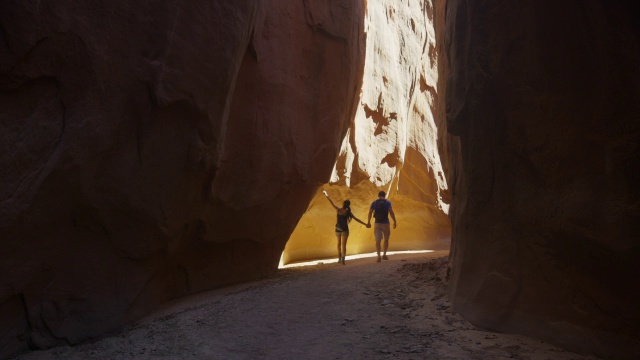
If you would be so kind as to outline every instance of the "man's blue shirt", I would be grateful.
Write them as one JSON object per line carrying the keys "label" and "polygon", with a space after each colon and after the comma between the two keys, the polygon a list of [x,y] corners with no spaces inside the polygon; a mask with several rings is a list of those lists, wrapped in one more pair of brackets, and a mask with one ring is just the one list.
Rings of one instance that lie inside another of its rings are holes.
{"label": "man's blue shirt", "polygon": [[[389,224],[390,223],[388,214],[392,207],[391,201],[384,199],[384,205],[385,209],[387,212],[387,216],[383,219],[380,220],[376,219],[375,223],[385,224]],[[371,204],[370,209],[375,211],[375,206],[379,199],[377,200],[376,200]]]}

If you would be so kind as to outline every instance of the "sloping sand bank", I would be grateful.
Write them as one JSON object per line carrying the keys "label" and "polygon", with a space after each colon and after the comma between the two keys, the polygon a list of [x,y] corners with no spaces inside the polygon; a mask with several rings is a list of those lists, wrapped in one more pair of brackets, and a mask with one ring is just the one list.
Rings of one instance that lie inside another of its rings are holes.
{"label": "sloping sand bank", "polygon": [[447,251],[423,254],[391,255],[390,260],[376,263],[374,258],[348,260],[345,266],[333,262],[312,266],[282,269],[271,279],[217,290],[175,302],[117,334],[84,345],[27,353],[18,359],[329,359],[532,359],[595,359],[564,351],[554,346],[526,337],[488,332],[477,329],[452,311],[446,296],[446,286],[442,279],[446,273]]}

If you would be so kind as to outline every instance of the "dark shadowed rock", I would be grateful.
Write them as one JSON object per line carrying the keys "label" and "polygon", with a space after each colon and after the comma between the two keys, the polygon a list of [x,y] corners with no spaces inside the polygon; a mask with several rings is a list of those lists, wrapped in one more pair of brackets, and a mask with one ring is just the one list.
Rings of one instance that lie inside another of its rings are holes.
{"label": "dark shadowed rock", "polygon": [[637,285],[640,268],[640,217],[638,185],[640,181],[640,54],[637,18],[630,2],[586,1],[555,2],[547,1],[501,1],[447,0],[446,44],[448,53],[447,110],[447,131],[459,137],[459,148],[454,149],[448,169],[453,191],[452,215],[453,235],[451,288],[455,309],[473,322],[487,328],[536,336],[577,351],[594,353],[609,358],[640,358],[640,290]]}
{"label": "dark shadowed rock", "polygon": [[343,137],[355,110],[363,69],[363,3],[340,0],[318,2],[238,1],[181,2],[172,0],[145,2],[112,1],[99,4],[68,0],[55,2],[11,1],[0,4],[0,248],[0,357],[25,349],[75,343],[102,334],[142,315],[166,299],[264,275],[274,271],[288,237],[319,184],[328,179]]}

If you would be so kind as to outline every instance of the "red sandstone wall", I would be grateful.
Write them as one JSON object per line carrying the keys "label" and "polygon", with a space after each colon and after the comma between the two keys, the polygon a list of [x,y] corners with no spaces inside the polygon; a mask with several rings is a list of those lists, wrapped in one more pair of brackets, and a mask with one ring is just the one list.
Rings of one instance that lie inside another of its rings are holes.
{"label": "red sandstone wall", "polygon": [[303,1],[258,1],[246,0],[195,2],[164,1],[146,2],[115,1],[100,3],[68,0],[53,2],[25,1],[0,3],[0,327],[0,358],[23,349],[75,343],[101,334],[143,314],[166,299],[257,277],[274,271],[288,237],[319,185],[328,178],[350,120],[354,115],[364,65],[363,3],[349,0]]}
{"label": "red sandstone wall", "polygon": [[631,2],[587,1],[499,1],[447,0],[445,39],[448,69],[446,111],[448,132],[456,136],[460,146],[450,149],[447,169],[453,193],[451,212],[453,231],[451,292],[455,309],[477,325],[492,329],[535,336],[577,351],[594,353],[609,358],[640,358],[640,289],[637,285],[640,272],[640,151],[640,60],[639,23]]}

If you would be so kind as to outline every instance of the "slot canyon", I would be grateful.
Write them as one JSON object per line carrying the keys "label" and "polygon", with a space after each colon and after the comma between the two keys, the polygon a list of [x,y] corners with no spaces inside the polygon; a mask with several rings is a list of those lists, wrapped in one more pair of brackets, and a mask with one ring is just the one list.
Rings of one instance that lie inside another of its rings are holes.
{"label": "slot canyon", "polygon": [[[387,192],[398,217],[398,228],[392,230],[390,250],[450,250],[447,275],[448,296],[453,310],[478,328],[533,337],[577,353],[612,359],[640,359],[640,36],[640,11],[634,1],[434,0],[246,0],[103,2],[22,0],[0,2],[0,359],[34,350],[76,345],[112,333],[174,299],[272,276],[282,263],[335,257],[334,211],[321,193],[325,189],[334,201],[350,198],[355,215],[366,222],[367,209],[380,189]],[[375,251],[372,230],[352,222],[348,254]]]}

